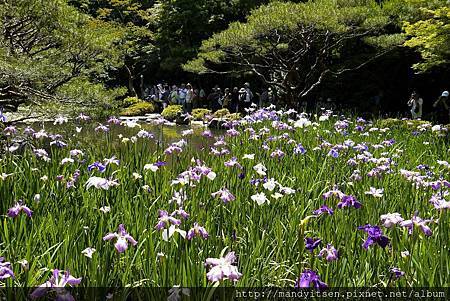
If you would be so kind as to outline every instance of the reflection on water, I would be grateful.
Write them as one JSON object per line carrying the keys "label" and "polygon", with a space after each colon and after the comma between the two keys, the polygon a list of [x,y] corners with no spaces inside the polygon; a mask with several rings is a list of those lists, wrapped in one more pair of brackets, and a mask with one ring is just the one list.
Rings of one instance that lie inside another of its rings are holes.
{"label": "reflection on water", "polygon": [[[149,132],[154,136],[153,142],[154,147],[164,147],[173,142],[178,141],[183,138],[188,139],[190,145],[197,149],[201,149],[210,144],[205,144],[206,139],[200,135],[207,128],[203,127],[192,127],[195,133],[187,138],[182,136],[182,132],[192,128],[186,125],[176,126],[154,125],[147,123],[139,123],[139,126],[133,128],[121,125],[108,124],[109,130],[107,133],[100,131],[94,131],[99,124],[94,122],[74,123],[69,122],[61,125],[55,125],[50,122],[40,122],[27,125],[19,125],[18,130],[23,129],[29,126],[36,132],[43,129],[50,134],[58,134],[63,136],[62,141],[70,144],[72,148],[77,147],[81,147],[92,144],[102,145],[106,138],[113,148],[119,148],[123,138],[130,138],[137,135],[142,130]],[[212,129],[211,132],[216,136],[224,134],[222,130]]]}

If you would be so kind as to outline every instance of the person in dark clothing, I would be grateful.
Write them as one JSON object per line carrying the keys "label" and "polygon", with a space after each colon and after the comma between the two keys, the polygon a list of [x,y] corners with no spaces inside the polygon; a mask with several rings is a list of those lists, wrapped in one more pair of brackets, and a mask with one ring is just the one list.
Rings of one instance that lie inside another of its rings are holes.
{"label": "person in dark clothing", "polygon": [[216,91],[214,95],[213,100],[212,108],[213,112],[214,112],[222,108],[222,102],[221,104],[222,96],[222,92],[220,88],[218,87],[216,87],[215,90]]}
{"label": "person in dark clothing", "polygon": [[442,124],[448,124],[450,121],[450,112],[449,95],[450,93],[448,91],[444,91],[440,97],[438,99],[433,105],[433,106],[436,110],[436,116],[437,122],[441,123]]}
{"label": "person in dark clothing", "polygon": [[238,112],[239,96],[239,89],[236,87],[234,87],[232,92],[231,94],[230,111],[232,113],[236,113]]}
{"label": "person in dark clothing", "polygon": [[214,112],[218,110],[222,107],[220,103],[220,92],[218,88],[213,88],[211,93],[208,96],[207,100],[212,111]]}
{"label": "person in dark clothing", "polygon": [[222,108],[227,109],[231,112],[231,96],[230,89],[225,87],[223,97],[222,95],[221,100]]}
{"label": "person in dark clothing", "polygon": [[169,103],[169,93],[170,95],[169,87],[166,83],[163,88],[161,88],[159,92],[160,92],[160,100],[162,103],[163,109],[167,107]]}

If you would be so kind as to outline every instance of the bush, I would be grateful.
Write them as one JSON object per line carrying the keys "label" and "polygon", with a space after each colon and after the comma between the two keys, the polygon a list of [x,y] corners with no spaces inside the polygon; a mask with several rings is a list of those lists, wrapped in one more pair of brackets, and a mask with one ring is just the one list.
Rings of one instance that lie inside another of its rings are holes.
{"label": "bush", "polygon": [[228,114],[224,117],[227,119],[231,121],[240,120],[242,117],[240,113],[232,113]]}
{"label": "bush", "polygon": [[380,128],[401,129],[405,129],[410,130],[415,129],[420,125],[421,125],[429,123],[428,121],[418,120],[403,120],[392,118],[386,118],[388,119],[383,119],[377,122],[376,126]]}
{"label": "bush", "polygon": [[166,107],[161,114],[166,120],[173,121],[180,118],[182,113],[183,113],[183,109],[181,105],[170,105]]}
{"label": "bush", "polygon": [[217,110],[213,115],[214,118],[221,118],[225,117],[225,116],[230,114],[229,110],[227,109],[219,109],[221,110]]}
{"label": "bush", "polygon": [[205,116],[211,114],[211,110],[206,109],[202,108],[196,108],[198,109],[193,109],[192,114],[194,120],[201,121],[205,119]]}
{"label": "bush", "polygon": [[142,102],[142,100],[141,100],[137,97],[126,97],[123,101],[123,105],[124,107],[128,107],[135,104]]}
{"label": "bush", "polygon": [[132,105],[127,108],[123,109],[120,113],[121,116],[137,116],[144,115],[149,113],[153,113],[155,111],[155,107],[152,103],[144,102],[139,102]]}

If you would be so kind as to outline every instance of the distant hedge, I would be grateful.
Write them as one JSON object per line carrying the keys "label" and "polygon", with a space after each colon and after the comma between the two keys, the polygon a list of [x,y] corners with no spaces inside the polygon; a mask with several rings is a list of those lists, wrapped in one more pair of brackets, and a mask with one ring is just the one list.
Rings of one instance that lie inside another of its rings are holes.
{"label": "distant hedge", "polygon": [[126,108],[121,111],[120,114],[122,116],[138,116],[147,114],[152,113],[155,111],[155,107],[152,103],[144,102],[137,102]]}

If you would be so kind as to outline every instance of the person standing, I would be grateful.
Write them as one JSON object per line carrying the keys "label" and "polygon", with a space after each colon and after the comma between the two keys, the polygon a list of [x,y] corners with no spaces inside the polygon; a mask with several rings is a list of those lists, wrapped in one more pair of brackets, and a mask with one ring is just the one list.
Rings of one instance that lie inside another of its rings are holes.
{"label": "person standing", "polygon": [[199,93],[199,89],[195,88],[197,89],[193,89],[193,93],[192,108],[195,109],[201,107]]}
{"label": "person standing", "polygon": [[179,103],[179,99],[177,86],[175,85],[173,85],[172,88],[172,90],[169,97],[169,102],[171,105],[175,105]]}
{"label": "person standing", "polygon": [[238,92],[238,96],[239,110],[241,113],[245,114],[246,103],[246,99],[247,93],[245,88],[241,88]]}
{"label": "person standing", "polygon": [[221,109],[222,107],[222,91],[220,87],[216,85],[215,89],[216,93],[214,94],[213,103],[213,112],[214,112]]}
{"label": "person standing", "polygon": [[238,112],[239,96],[239,89],[236,87],[234,87],[232,92],[231,94],[230,111],[232,113],[236,113]]}
{"label": "person standing", "polygon": [[420,119],[422,116],[422,114],[423,100],[416,91],[413,91],[410,98],[408,102],[408,106],[412,108],[411,109],[410,111],[412,116],[412,119]]}
{"label": "person standing", "polygon": [[198,94],[199,102],[199,107],[206,108],[208,108],[207,98],[206,97],[206,93],[204,89],[202,88],[201,87]]}
{"label": "person standing", "polygon": [[229,87],[224,89],[224,94],[223,94],[221,102],[222,104],[222,108],[226,108],[227,109],[231,112],[231,95]]}
{"label": "person standing", "polygon": [[183,84],[182,83],[178,91],[178,104],[183,106],[183,109],[185,109],[186,95],[187,90],[185,85]]}
{"label": "person standing", "polygon": [[444,91],[438,99],[433,105],[433,106],[436,110],[437,123],[438,122],[442,124],[447,124],[449,123],[450,115],[449,105],[448,101],[449,95],[449,91]]}
{"label": "person standing", "polygon": [[192,111],[192,105],[194,97],[194,92],[193,88],[191,84],[187,84],[186,87],[185,107],[185,111],[189,113],[193,112]]}
{"label": "person standing", "polygon": [[250,108],[252,101],[254,96],[251,90],[250,89],[250,85],[248,82],[244,84],[245,93],[244,105],[244,109],[246,109]]}
{"label": "person standing", "polygon": [[267,88],[264,88],[260,96],[259,101],[259,107],[265,107],[269,105],[269,94]]}
{"label": "person standing", "polygon": [[211,93],[209,93],[206,99],[206,100],[207,105],[208,103],[207,108],[212,110],[213,108],[214,99],[216,94],[216,88],[212,88]]}
{"label": "person standing", "polygon": [[162,103],[162,106],[164,110],[168,105],[169,101],[169,87],[166,83],[163,87],[160,83],[160,85],[158,85],[159,93],[159,98]]}

